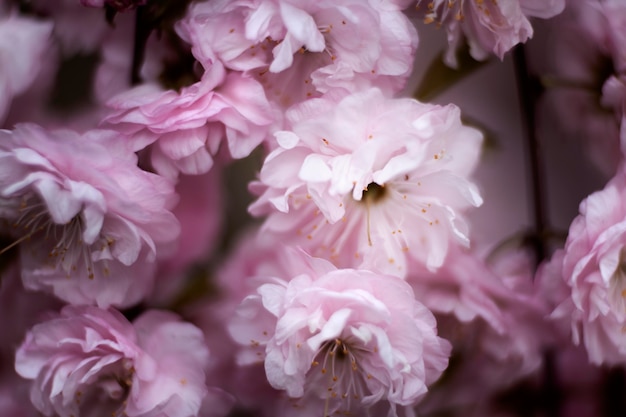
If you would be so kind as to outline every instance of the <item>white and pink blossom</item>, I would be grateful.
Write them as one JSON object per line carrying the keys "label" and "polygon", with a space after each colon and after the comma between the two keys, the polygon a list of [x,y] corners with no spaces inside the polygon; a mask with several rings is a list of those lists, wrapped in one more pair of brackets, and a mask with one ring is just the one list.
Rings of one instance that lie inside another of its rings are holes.
{"label": "white and pink blossom", "polygon": [[192,46],[193,53],[201,63],[220,61],[229,69],[245,72],[262,83],[270,100],[285,108],[296,103],[332,90],[357,91],[372,85],[395,93],[403,87],[410,73],[417,42],[417,32],[407,17],[395,7],[385,7],[377,2],[350,0],[306,2],[289,0],[255,0],[251,2],[218,1],[197,2],[190,8],[187,18],[179,24],[178,31]]}
{"label": "white and pink blossom", "polygon": [[341,266],[361,266],[400,276],[406,276],[408,259],[413,259],[433,270],[441,266],[451,242],[456,241],[469,246],[469,230],[462,214],[468,207],[481,205],[482,200],[476,187],[468,178],[478,160],[482,136],[478,130],[462,125],[458,108],[454,105],[440,106],[421,103],[411,99],[388,99],[380,90],[372,89],[347,97],[336,103],[329,98],[313,99],[287,112],[288,128],[275,134],[279,147],[267,156],[257,182],[251,186],[261,197],[249,207],[252,215],[268,215],[261,232],[276,234],[286,241],[303,247],[312,254],[329,259]]}
{"label": "white and pink blossom", "polygon": [[236,73],[227,73],[221,64],[217,63],[207,70],[199,81],[178,91],[165,89],[156,83],[147,83],[116,95],[106,105],[113,110],[102,123],[128,135],[135,151],[149,147],[152,166],[161,174],[169,178],[176,178],[179,173],[194,175],[207,173],[213,165],[213,159],[225,139],[231,156],[235,158],[244,158],[266,138],[270,124],[274,121],[272,112],[261,85],[252,78]]}
{"label": "white and pink blossom", "polygon": [[258,277],[260,284],[255,292],[244,299],[230,325],[230,331],[236,341],[247,346],[239,358],[241,364],[263,361],[268,381],[274,388],[285,391],[295,406],[314,409],[329,415],[336,412],[363,415],[372,407],[387,405],[389,416],[396,416],[396,409],[413,406],[426,394],[429,385],[436,381],[447,366],[450,347],[448,342],[438,337],[434,316],[426,307],[417,301],[409,285],[397,277],[377,274],[367,270],[337,269],[327,261],[310,257],[302,252],[290,250],[285,252],[285,262],[291,272],[287,277]]}

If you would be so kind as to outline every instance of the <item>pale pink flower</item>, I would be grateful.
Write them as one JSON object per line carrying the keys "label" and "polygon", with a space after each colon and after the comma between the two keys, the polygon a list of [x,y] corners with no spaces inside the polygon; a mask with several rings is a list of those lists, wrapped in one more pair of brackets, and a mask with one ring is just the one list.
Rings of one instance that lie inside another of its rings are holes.
{"label": "pale pink flower", "polygon": [[288,128],[275,134],[279,147],[268,156],[260,173],[260,181],[251,186],[262,196],[249,209],[253,215],[269,214],[261,232],[276,234],[286,241],[302,246],[312,254],[330,259],[340,266],[362,266],[401,276],[407,274],[406,259],[415,259],[433,270],[441,266],[451,240],[469,245],[468,228],[462,216],[465,209],[483,203],[476,187],[467,179],[478,160],[482,136],[479,131],[461,124],[459,109],[454,105],[440,106],[421,103],[411,99],[388,99],[378,90],[372,89],[343,98],[338,104],[327,98],[310,100],[287,112]]}
{"label": "pale pink flower", "polygon": [[575,344],[584,344],[591,362],[595,364],[626,364],[626,280],[624,258],[626,242],[626,211],[623,202],[626,197],[626,168],[622,166],[617,174],[604,189],[588,196],[580,205],[580,215],[572,222],[563,255],[555,257],[553,262],[559,262],[562,258],[562,276],[570,292],[568,297],[552,313],[553,319],[570,321],[572,337]]}
{"label": "pale pink flower", "polygon": [[128,306],[141,300],[151,290],[156,256],[169,248],[179,235],[179,223],[170,210],[176,199],[171,183],[160,176],[138,169],[136,156],[129,147],[125,138],[112,131],[93,130],[82,135],[67,130],[47,131],[35,125],[18,125],[14,131],[0,131],[0,205],[5,205],[4,217],[13,223],[16,242],[20,244],[22,264],[22,277],[27,288],[48,290],[69,303]]}
{"label": "pale pink flower", "polygon": [[209,355],[201,331],[195,326],[183,322],[173,313],[153,310],[146,312],[130,324],[117,310],[85,306],[67,306],[58,314],[32,328],[17,351],[15,366],[18,373],[24,378],[33,380],[31,387],[31,400],[37,409],[47,416],[57,415],[61,417],[80,416],[123,415],[131,417],[197,417],[203,397],[207,394],[204,371]]}
{"label": "pale pink flower", "polygon": [[545,19],[550,18],[562,12],[565,6],[566,0],[417,0],[416,9],[427,24],[434,23],[445,26],[449,47],[444,59],[447,64],[454,67],[457,65],[455,53],[460,43],[465,37],[470,47],[470,53],[476,60],[485,60],[491,53],[502,59],[506,53],[518,44],[524,43],[533,36],[533,29],[529,18],[536,17]]}
{"label": "pale pink flower", "polygon": [[40,71],[45,53],[51,46],[51,36],[53,25],[51,21],[39,20],[21,16],[16,13],[12,13],[7,16],[0,17],[0,65],[3,69],[0,73],[0,123],[3,121],[11,103],[12,98],[22,93],[34,82]]}
{"label": "pale pink flower", "polygon": [[225,138],[233,158],[244,158],[266,138],[269,126],[273,121],[272,111],[265,97],[262,86],[252,78],[236,73],[226,73],[221,64],[217,63],[209,68],[200,81],[187,87],[182,88],[180,92],[164,89],[159,85],[150,83],[139,86],[115,96],[107,104],[113,112],[104,119],[103,123],[129,135],[134,150],[140,150],[150,145],[152,165],[159,173],[173,179],[180,173],[194,175],[208,172],[213,164],[213,158]]}
{"label": "pale pink flower", "polygon": [[249,73],[265,86],[267,97],[285,107],[331,90],[344,89],[351,92],[373,85],[396,93],[402,88],[411,71],[417,40],[416,30],[405,15],[395,7],[386,7],[376,2],[349,0],[307,2],[288,0],[255,0],[251,2],[218,1],[199,2],[192,6],[187,17],[178,27],[180,35],[192,44],[192,52],[202,64],[219,60],[228,68]]}
{"label": "pale pink flower", "polygon": [[415,405],[447,366],[450,345],[436,335],[436,323],[431,312],[416,300],[408,284],[397,277],[377,274],[366,270],[338,269],[324,260],[310,257],[292,249],[285,257],[292,273],[287,277],[259,277],[261,284],[255,292],[244,299],[229,327],[235,341],[248,346],[240,357],[240,363],[254,363],[263,359],[268,380],[273,387],[285,391],[295,406],[314,409],[328,416],[336,412],[363,415],[372,407],[382,406],[388,409],[388,416],[396,416],[396,409]]}

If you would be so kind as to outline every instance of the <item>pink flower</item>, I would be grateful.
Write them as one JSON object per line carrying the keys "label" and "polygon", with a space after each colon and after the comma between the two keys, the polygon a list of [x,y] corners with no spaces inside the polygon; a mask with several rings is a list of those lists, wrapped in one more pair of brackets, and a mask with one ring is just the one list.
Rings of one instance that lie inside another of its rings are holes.
{"label": "pink flower", "polygon": [[351,0],[312,2],[301,2],[289,0],[255,0],[251,2],[220,1],[200,2],[191,7],[187,17],[178,27],[180,35],[191,43],[194,55],[202,64],[219,60],[229,69],[246,72],[262,83],[269,98],[285,107],[338,88],[355,91],[372,85],[395,92],[402,88],[411,71],[417,40],[416,30],[404,14],[395,7],[384,7],[376,3]]}
{"label": "pink flower", "polygon": [[[453,346],[455,365],[419,407],[417,415],[446,414],[453,410],[463,410],[475,408],[478,404],[488,404],[495,395],[541,369],[544,352],[553,343],[552,328],[545,321],[548,310],[542,300],[536,298],[532,284],[533,260],[528,251],[518,249],[492,253],[488,262],[475,254],[456,249],[450,251],[442,268],[431,274],[416,269],[407,280],[417,295],[417,299],[431,309],[437,318],[439,334],[449,340]],[[484,415],[477,411],[476,416]]]}
{"label": "pink flower", "polygon": [[213,164],[213,158],[225,137],[231,154],[235,158],[244,158],[265,139],[270,124],[273,120],[270,108],[260,84],[251,78],[235,73],[226,74],[220,64],[214,64],[204,75],[200,81],[177,92],[173,90],[165,90],[156,84],[144,84],[116,96],[106,104],[114,111],[104,119],[104,123],[130,136],[134,150],[140,150],[150,145],[151,161],[156,171],[170,178],[174,178],[180,173],[194,175],[208,172]]}
{"label": "pink flower", "polygon": [[485,60],[491,52],[502,59],[505,53],[520,43],[525,43],[533,34],[533,29],[528,17],[550,18],[562,12],[565,6],[565,0],[504,0],[500,1],[484,0],[417,0],[416,8],[427,24],[435,22],[446,27],[449,47],[445,57],[446,63],[451,66],[456,67],[455,53],[462,37],[466,37],[473,57],[478,60]]}
{"label": "pink flower", "polygon": [[14,131],[0,131],[0,204],[8,207],[3,216],[15,225],[16,240],[21,249],[23,281],[28,288],[49,290],[65,301],[82,304],[129,306],[141,300],[151,289],[156,258],[177,240],[180,225],[169,209],[175,202],[172,184],[159,176],[138,169],[136,156],[128,146],[125,138],[114,132],[94,130],[81,135],[71,131],[47,131],[35,125],[18,125]]}
{"label": "pink flower", "polygon": [[[562,258],[562,277],[569,288],[570,294],[555,310],[552,315],[555,319],[570,320],[573,342],[577,344],[583,343],[586,348],[591,362],[595,364],[622,364],[626,362],[626,282],[624,258],[626,243],[626,209],[623,203],[626,196],[626,168],[622,166],[617,174],[604,189],[592,194],[581,203],[579,216],[572,222]],[[562,257],[558,256],[552,262],[559,262]]]}
{"label": "pink flower", "polygon": [[325,257],[342,266],[360,265],[400,276],[407,274],[406,259],[415,259],[433,270],[442,265],[450,240],[469,245],[467,226],[461,215],[467,207],[480,205],[482,201],[475,186],[467,179],[478,159],[482,137],[478,130],[461,125],[459,108],[452,105],[440,106],[425,104],[409,99],[388,99],[378,90],[372,89],[343,98],[338,104],[327,98],[311,100],[287,112],[288,128],[275,134],[279,147],[268,156],[260,173],[260,181],[252,186],[261,196],[249,209],[253,215],[269,214],[261,232],[276,234],[286,241],[303,247],[316,256]]}
{"label": "pink flower", "polygon": [[67,306],[57,315],[33,327],[17,351],[15,368],[22,377],[32,380],[31,399],[36,408],[47,416],[57,415],[61,417],[107,415],[123,415],[131,417],[197,417],[203,397],[207,394],[203,370],[208,360],[208,351],[204,344],[202,332],[193,325],[182,322],[175,314],[159,311],[147,311],[131,324],[116,310],[104,310],[94,307]]}
{"label": "pink flower", "polygon": [[8,111],[12,98],[24,92],[35,80],[42,66],[41,62],[45,53],[51,46],[52,23],[48,21],[41,21],[25,17],[13,13],[8,16],[1,16],[0,21],[0,65],[3,69],[0,73],[0,122],[4,121],[5,116]]}
{"label": "pink flower", "polygon": [[415,405],[427,391],[427,386],[435,381],[447,366],[450,347],[446,341],[437,337],[435,320],[429,310],[416,300],[408,284],[400,279],[363,270],[337,269],[324,260],[308,257],[302,252],[285,252],[286,263],[291,271],[286,280],[278,277],[266,277],[255,293],[245,298],[230,325],[230,331],[236,341],[250,347],[240,356],[240,363],[252,363],[263,359],[268,380],[275,389],[285,390],[298,407],[312,407],[325,415],[344,412],[358,415],[382,401],[389,409],[389,416],[396,416],[396,407]]}

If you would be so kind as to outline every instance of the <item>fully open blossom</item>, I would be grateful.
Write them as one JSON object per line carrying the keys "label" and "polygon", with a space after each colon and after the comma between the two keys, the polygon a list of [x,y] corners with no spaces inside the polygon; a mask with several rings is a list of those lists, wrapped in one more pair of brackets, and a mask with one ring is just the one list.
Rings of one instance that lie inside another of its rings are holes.
{"label": "fully open blossom", "polygon": [[19,243],[24,284],[29,288],[46,290],[71,303],[126,306],[136,303],[151,290],[156,256],[174,243],[179,233],[179,222],[168,209],[176,202],[172,184],[161,177],[137,168],[137,158],[124,138],[112,131],[93,130],[82,135],[66,130],[47,131],[35,125],[23,124],[12,131],[0,130],[0,206],[5,206],[1,216],[14,224],[15,244]]}
{"label": "fully open blossom", "polygon": [[436,335],[436,323],[431,312],[416,300],[410,286],[404,281],[394,276],[382,275],[365,270],[337,269],[327,261],[310,257],[293,249],[286,253],[291,272],[288,277],[259,277],[261,284],[255,292],[244,299],[229,328],[235,340],[248,346],[240,358],[241,364],[264,360],[267,379],[274,388],[285,390],[296,406],[312,407],[331,416],[334,412],[364,415],[370,407],[382,402],[388,406],[390,416],[396,416],[396,406],[411,406],[417,403],[447,366],[450,345]]}
{"label": "fully open blossom", "polygon": [[626,269],[624,261],[626,250],[626,210],[623,203],[626,196],[626,167],[621,167],[618,173],[603,190],[594,193],[581,203],[580,214],[572,223],[564,251],[561,255],[554,257],[553,261],[560,264],[550,269],[558,272],[562,267],[562,277],[569,290],[569,296],[557,306],[552,315],[556,320],[566,320],[570,322],[573,341],[577,344],[583,344],[587,350],[591,362],[597,364],[625,364],[626,352]]}
{"label": "fully open blossom", "polygon": [[161,174],[174,179],[179,174],[200,174],[208,172],[213,164],[213,158],[225,138],[230,152],[234,158],[244,158],[266,138],[269,125],[273,122],[272,113],[260,84],[252,78],[235,73],[227,74],[221,64],[216,63],[205,72],[201,80],[178,91],[165,89],[154,83],[144,84],[113,97],[107,104],[113,112],[104,119],[104,123],[130,136],[134,150],[140,150],[150,145],[152,166]]}
{"label": "fully open blossom", "polygon": [[433,270],[442,265],[450,240],[469,245],[468,228],[462,216],[463,209],[483,203],[476,188],[468,179],[478,159],[482,137],[479,131],[461,124],[459,109],[453,105],[443,106],[424,104],[411,99],[388,99],[376,88],[343,98],[338,104],[327,98],[311,100],[287,112],[288,129],[275,134],[279,147],[268,156],[260,173],[260,181],[252,186],[262,196],[249,208],[253,215],[269,214],[261,232],[277,234],[287,241],[302,246],[313,254],[330,259],[342,266],[361,265],[401,276],[406,274],[407,257],[417,260]]}
{"label": "fully open blossom", "polygon": [[565,6],[565,0],[417,0],[416,9],[424,18],[425,23],[436,23],[446,28],[449,48],[445,58],[447,63],[452,66],[456,66],[455,52],[464,36],[470,47],[470,52],[475,59],[482,60],[492,53],[502,59],[505,53],[520,43],[525,43],[533,34],[533,29],[529,17],[550,18],[562,12]]}
{"label": "fully open blossom", "polygon": [[290,0],[256,0],[249,2],[218,1],[197,2],[191,7],[187,17],[179,26],[179,33],[192,44],[194,56],[201,62],[220,60],[227,68],[248,73],[264,85],[267,97],[285,107],[328,91],[340,88],[352,91],[373,85],[395,92],[402,88],[412,69],[413,56],[417,45],[417,33],[407,17],[397,8],[381,6],[380,2],[353,0],[303,2]]}
{"label": "fully open blossom", "polygon": [[37,409],[47,416],[71,417],[110,416],[149,417],[197,417],[202,400],[206,393],[204,370],[209,353],[204,343],[201,331],[193,325],[183,322],[173,313],[153,310],[146,312],[131,323],[114,309],[105,310],[94,307],[66,306],[60,313],[33,327],[17,351],[15,368],[22,377],[32,380],[31,400]]}
{"label": "fully open blossom", "polygon": [[50,21],[40,21],[13,14],[6,16],[0,16],[0,65],[3,69],[0,73],[0,122],[3,122],[13,97],[25,91],[36,78],[41,68],[44,54],[51,46],[51,35],[53,26]]}

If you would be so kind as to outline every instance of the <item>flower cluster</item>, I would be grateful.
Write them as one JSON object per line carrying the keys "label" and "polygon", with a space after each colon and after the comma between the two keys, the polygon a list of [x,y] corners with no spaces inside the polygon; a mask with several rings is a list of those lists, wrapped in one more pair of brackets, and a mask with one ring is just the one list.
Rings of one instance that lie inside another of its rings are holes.
{"label": "flower cluster", "polygon": [[0,261],[0,415],[24,417],[328,417],[337,415],[374,417],[537,416],[607,417],[622,414],[626,362],[626,3],[618,0],[33,0],[0,4]]}

